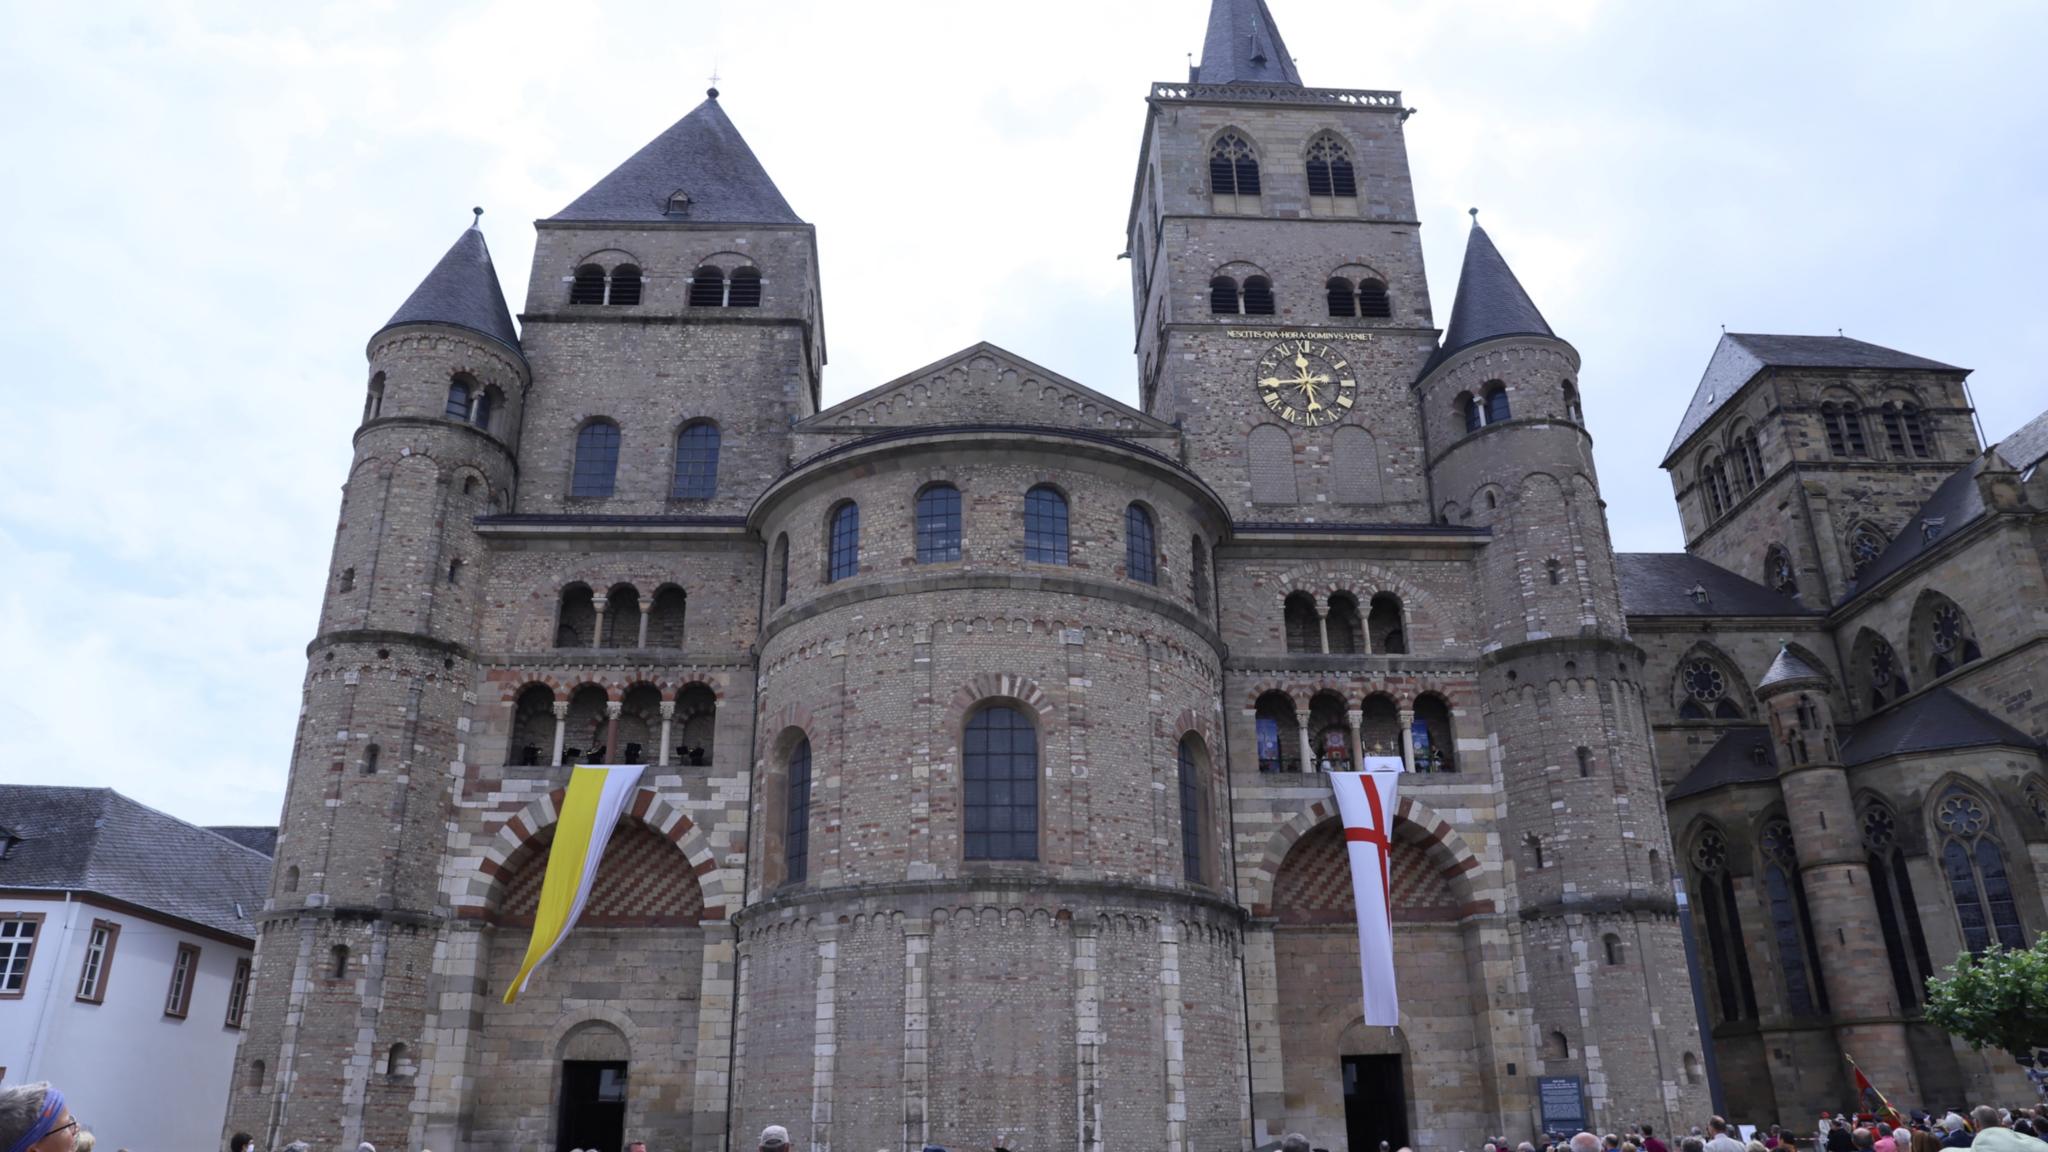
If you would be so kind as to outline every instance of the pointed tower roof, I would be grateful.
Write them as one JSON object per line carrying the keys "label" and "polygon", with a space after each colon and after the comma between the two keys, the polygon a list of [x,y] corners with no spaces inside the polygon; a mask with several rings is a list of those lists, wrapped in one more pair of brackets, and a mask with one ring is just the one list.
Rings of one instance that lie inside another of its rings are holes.
{"label": "pointed tower roof", "polygon": [[467,328],[502,343],[516,354],[521,354],[519,340],[480,227],[481,208],[476,210],[478,221],[465,230],[425,278],[379,331],[406,324],[431,323]]}
{"label": "pointed tower roof", "polygon": [[[674,221],[749,224],[802,224],[717,101],[717,89],[711,89],[705,100],[550,219],[557,221],[626,222]],[[687,208],[672,211],[671,198],[679,192],[688,197]]]}
{"label": "pointed tower roof", "polygon": [[1557,338],[1476,218],[1476,208],[1450,320],[1440,352],[1432,359],[1431,368],[1464,348],[1504,336],[1527,335]]}
{"label": "pointed tower roof", "polygon": [[1788,646],[1781,646],[1781,650],[1756,686],[1760,690],[1795,683],[1827,683],[1827,676]]}
{"label": "pointed tower roof", "polygon": [[1264,0],[1213,0],[1200,65],[1191,71],[1190,81],[1206,84],[1264,84],[1302,86],[1302,82]]}

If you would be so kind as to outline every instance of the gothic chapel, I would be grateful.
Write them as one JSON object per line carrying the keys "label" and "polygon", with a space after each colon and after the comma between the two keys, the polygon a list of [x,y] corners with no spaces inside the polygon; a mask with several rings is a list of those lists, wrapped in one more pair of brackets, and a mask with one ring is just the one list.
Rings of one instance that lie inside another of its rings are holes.
{"label": "gothic chapel", "polygon": [[[1689,1127],[1716,1105],[1759,1124],[1849,1104],[1845,1049],[1897,1098],[2021,1096],[2016,1066],[1951,1044],[1919,1019],[1920,982],[1960,952],[2048,931],[2048,700],[2047,417],[1986,450],[1975,436],[1964,370],[1850,339],[1728,334],[1712,357],[1666,459],[1688,535],[1684,554],[1613,553],[1578,392],[1580,364],[1475,222],[1446,325],[1438,327],[1425,273],[1399,93],[1305,86],[1263,0],[1213,0],[1200,67],[1147,92],[1129,230],[1139,407],[983,343],[826,408],[818,241],[711,97],[544,221],[517,326],[478,228],[466,230],[368,345],[368,385],[295,738],[274,881],[226,1126],[260,1141],[466,1150],[744,1148],[771,1122],[805,1148],[1251,1149],[1297,1129],[1323,1147],[1457,1149],[1538,1129],[1538,1078],[1573,1077],[1594,1124]],[[1373,752],[1406,758],[1391,878],[1403,1027],[1364,1028],[1344,841],[1320,770]],[[648,764],[579,927],[515,1005],[501,1000],[524,950],[570,764]]]}

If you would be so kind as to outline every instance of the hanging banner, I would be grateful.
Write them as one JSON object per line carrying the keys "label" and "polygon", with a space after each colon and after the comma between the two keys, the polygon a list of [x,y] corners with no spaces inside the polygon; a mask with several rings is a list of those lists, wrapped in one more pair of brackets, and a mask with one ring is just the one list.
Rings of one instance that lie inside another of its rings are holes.
{"label": "hanging banner", "polygon": [[561,944],[581,914],[589,898],[608,842],[637,788],[644,766],[574,766],[560,807],[531,937],[521,969],[505,992],[504,1003],[513,1004],[533,973]]}
{"label": "hanging banner", "polygon": [[1365,1025],[1397,1027],[1399,1017],[1391,925],[1391,830],[1396,811],[1397,780],[1404,767],[1400,757],[1364,757],[1364,772],[1329,772],[1345,832],[1354,892],[1359,937]]}

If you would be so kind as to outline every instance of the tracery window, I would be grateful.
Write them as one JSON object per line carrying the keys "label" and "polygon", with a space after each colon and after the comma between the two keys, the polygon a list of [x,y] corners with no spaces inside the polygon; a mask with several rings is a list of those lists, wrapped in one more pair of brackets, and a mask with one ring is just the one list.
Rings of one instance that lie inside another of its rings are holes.
{"label": "tracery window", "polygon": [[1939,676],[1980,658],[1981,652],[1967,618],[1960,608],[1951,601],[1944,600],[1932,612],[1929,623],[1934,675]]}
{"label": "tracery window", "polygon": [[1794,597],[1799,595],[1796,573],[1788,551],[1782,545],[1774,544],[1767,549],[1765,564],[1765,583],[1775,591]]}
{"label": "tracery window", "polygon": [[1868,671],[1870,690],[1870,706],[1874,711],[1905,695],[1910,689],[1895,651],[1887,641],[1872,634],[1868,643]]}
{"label": "tracery window", "polygon": [[1851,529],[1847,542],[1847,546],[1853,578],[1860,578],[1863,573],[1886,549],[1888,541],[1883,532],[1871,523],[1864,521],[1857,524]]}
{"label": "tracery window", "polygon": [[1861,830],[1879,923],[1900,1008],[1909,1012],[1918,1006],[1924,982],[1933,972],[1904,854],[1898,845],[1896,819],[1889,806],[1873,801],[1862,813]]}
{"label": "tracery window", "polygon": [[1979,955],[1995,942],[2013,950],[2027,947],[2004,857],[1994,833],[1992,814],[1984,802],[1973,793],[1956,784],[1948,789],[1936,806],[1935,823],[1942,837],[1941,861],[1967,949]]}
{"label": "tracery window", "polygon": [[1766,823],[1761,838],[1764,867],[1764,883],[1780,967],[1785,981],[1788,1008],[1793,1016],[1816,1016],[1828,1012],[1826,990],[1820,979],[1820,968],[1803,886],[1798,882],[1798,866],[1790,823],[1782,818]]}
{"label": "tracery window", "polygon": [[1213,210],[1221,212],[1254,212],[1259,208],[1260,182],[1259,163],[1255,152],[1247,140],[1236,132],[1226,132],[1217,138],[1211,147],[1209,165]]}
{"label": "tracery window", "polygon": [[1681,670],[1680,681],[1686,698],[1680,703],[1678,714],[1680,719],[1694,720],[1709,719],[1740,719],[1744,714],[1742,708],[1730,697],[1728,680],[1719,663],[1708,657],[1700,656],[1686,661]]}
{"label": "tracery window", "polygon": [[1721,1016],[1725,1022],[1757,1017],[1757,1007],[1744,934],[1730,873],[1726,840],[1721,830],[1709,827],[1700,832],[1693,843],[1692,861],[1699,875],[1697,884]]}
{"label": "tracery window", "polygon": [[1307,154],[1307,178],[1309,194],[1312,198],[1351,198],[1357,195],[1354,170],[1348,149],[1340,140],[1328,135],[1321,135],[1310,143]]}

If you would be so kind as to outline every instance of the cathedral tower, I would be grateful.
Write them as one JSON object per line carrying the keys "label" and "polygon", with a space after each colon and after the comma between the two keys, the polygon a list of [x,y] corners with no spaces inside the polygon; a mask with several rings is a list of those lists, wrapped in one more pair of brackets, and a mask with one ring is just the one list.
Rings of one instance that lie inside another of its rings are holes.
{"label": "cathedral tower", "polygon": [[1616,572],[1578,393],[1579,354],[1553,333],[1474,214],[1452,316],[1441,347],[1417,385],[1440,520],[1486,528],[1491,536],[1477,559],[1479,679],[1505,790],[1505,838],[1523,864],[1517,875],[1521,950],[1528,989],[1527,1032],[1542,1075],[1583,1075],[1596,1123],[1611,1125],[1632,1117],[1697,1115],[1707,1104],[1687,1062],[1700,1052],[1670,874],[1671,845],[1641,696],[1642,654],[1626,636]]}
{"label": "cathedral tower", "polygon": [[480,609],[481,549],[472,520],[509,500],[529,373],[481,231],[472,225],[368,344],[370,378],[341,513],[318,634],[312,642],[267,915],[260,935],[254,997],[259,1007],[239,1054],[228,1127],[249,1131],[267,1144],[298,1138],[329,1146],[406,1141],[413,1094],[393,1078],[420,1048],[436,939],[435,912],[453,769],[463,762]]}

